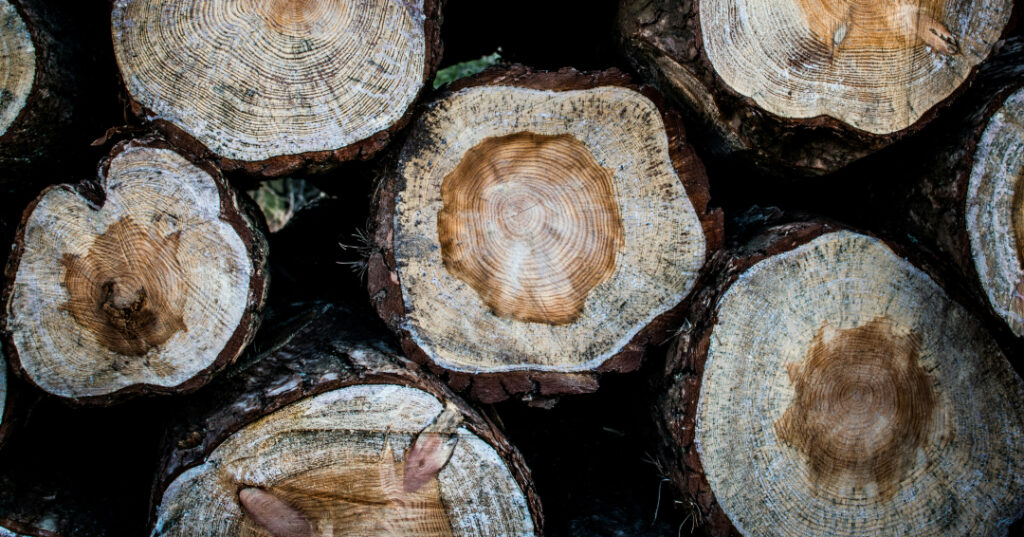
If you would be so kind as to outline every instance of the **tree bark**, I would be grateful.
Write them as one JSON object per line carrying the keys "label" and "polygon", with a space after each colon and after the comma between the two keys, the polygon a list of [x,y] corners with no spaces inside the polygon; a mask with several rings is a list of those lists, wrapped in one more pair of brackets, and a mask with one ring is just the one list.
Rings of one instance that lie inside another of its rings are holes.
{"label": "tree bark", "polygon": [[[981,324],[890,244],[822,220],[791,220],[775,212],[745,214],[730,247],[712,260],[680,336],[669,352],[655,415],[664,441],[670,476],[681,489],[696,520],[712,535],[800,535],[812,530],[837,535],[892,534],[911,529],[918,535],[1000,535],[1021,511],[1024,422],[1024,384]],[[989,437],[985,427],[1000,431]]]}
{"label": "tree bark", "polygon": [[[171,425],[154,492],[155,535],[270,535],[286,537],[333,530],[392,535],[411,523],[428,535],[451,535],[454,527],[468,535],[542,535],[541,508],[523,460],[492,423],[433,378],[398,356],[379,326],[364,319],[373,314],[320,303],[287,317],[259,346],[264,351],[247,358],[222,379],[192,398],[182,420]],[[332,474],[337,488],[325,489],[314,480]],[[237,442],[245,443],[237,454],[233,451]],[[474,478],[453,485],[460,476]],[[288,449],[275,446],[278,437]],[[349,409],[329,410],[331,404]],[[304,418],[316,414],[315,424]]]}
{"label": "tree bark", "polygon": [[[112,33],[117,60],[135,114],[157,126],[174,144],[198,156],[213,158],[224,171],[240,171],[262,177],[276,177],[300,171],[322,172],[345,160],[368,159],[388,145],[396,132],[408,122],[415,102],[435,73],[441,57],[440,0],[419,0],[401,3],[367,0],[352,3],[271,1],[236,4],[222,1],[204,2],[201,14],[193,13],[194,3],[177,0],[117,0],[112,11]],[[222,46],[225,40],[238,39],[238,21],[243,20],[245,38],[231,47]],[[247,16],[240,19],[233,11],[238,9]]]}
{"label": "tree bark", "polygon": [[192,163],[174,151],[161,139],[151,136],[119,144],[100,166],[98,181],[48,187],[25,211],[7,267],[3,301],[3,335],[14,373],[43,390],[78,403],[103,405],[143,393],[179,393],[197,389],[242,353],[258,327],[267,292],[267,246],[263,218],[244,195],[233,190],[213,166]]}
{"label": "tree bark", "polygon": [[458,82],[433,103],[383,167],[371,211],[370,234],[374,250],[368,261],[368,291],[380,316],[400,336],[406,355],[445,376],[453,387],[487,403],[513,396],[544,405],[557,395],[595,391],[600,373],[638,369],[648,344],[666,339],[707,253],[718,248],[721,212],[710,208],[706,172],[686,140],[679,117],[665,109],[656,93],[631,85],[622,72],[536,72],[517,66],[494,69]]}
{"label": "tree bark", "polygon": [[31,181],[30,172],[40,165],[49,170],[64,160],[71,146],[89,142],[82,139],[90,114],[86,104],[88,84],[83,83],[83,72],[94,66],[75,41],[76,34],[69,29],[69,22],[59,15],[56,9],[45,2],[31,2],[23,0],[5,0],[0,7],[0,15],[4,22],[0,37],[7,52],[3,61],[4,79],[0,84],[4,94],[0,102],[0,166],[5,170],[0,185],[7,188]]}
{"label": "tree bark", "polygon": [[938,4],[872,2],[854,9],[825,2],[789,2],[779,4],[750,0],[729,4],[685,0],[621,1],[618,25],[624,49],[632,64],[683,105],[714,142],[710,150],[721,158],[739,158],[770,174],[782,177],[826,175],[917,131],[933,119],[967,81],[998,40],[1009,20],[1012,1],[980,2],[948,12]]}

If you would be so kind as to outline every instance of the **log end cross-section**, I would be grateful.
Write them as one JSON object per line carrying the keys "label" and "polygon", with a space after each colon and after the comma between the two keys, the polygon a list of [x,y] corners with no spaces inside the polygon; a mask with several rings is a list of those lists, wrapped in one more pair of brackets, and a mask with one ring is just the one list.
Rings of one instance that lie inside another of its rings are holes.
{"label": "log end cross-section", "polygon": [[687,351],[671,360],[680,374],[670,377],[661,416],[665,433],[679,444],[674,475],[694,498],[713,535],[751,535],[785,537],[814,534],[958,536],[1001,535],[1024,508],[1024,385],[983,325],[926,274],[879,239],[845,230],[819,231],[809,235],[776,233],[775,239],[756,239],[748,248],[749,257],[737,254],[725,262],[732,272],[712,285],[705,315]]}
{"label": "log end cross-section", "polygon": [[585,74],[570,70],[539,74],[518,67],[493,71],[457,86],[430,106],[382,174],[375,205],[373,240],[381,253],[370,258],[369,291],[381,316],[401,336],[408,355],[448,373],[453,385],[484,401],[594,391],[598,372],[636,369],[648,342],[665,340],[672,328],[663,320],[686,299],[720,229],[715,212],[708,209],[708,189],[703,167],[685,140],[676,115],[662,111],[658,95],[630,86],[619,72]]}
{"label": "log end cross-section", "polygon": [[118,392],[177,391],[198,387],[217,371],[234,360],[254,334],[266,292],[266,245],[261,222],[216,171],[198,166],[155,140],[121,144],[101,167],[101,181],[73,186],[63,185],[47,188],[25,213],[9,267],[3,306],[7,349],[19,374],[46,391],[65,398],[100,400]]}
{"label": "log end cross-section", "polygon": [[197,141],[218,157],[224,169],[241,169],[261,175],[280,175],[299,168],[328,166],[333,162],[371,156],[386,145],[393,131],[404,124],[413,104],[436,69],[440,54],[438,0],[246,0],[240,1],[116,0],[112,13],[112,31],[115,52],[123,79],[137,112],[149,119],[179,144],[192,145]]}

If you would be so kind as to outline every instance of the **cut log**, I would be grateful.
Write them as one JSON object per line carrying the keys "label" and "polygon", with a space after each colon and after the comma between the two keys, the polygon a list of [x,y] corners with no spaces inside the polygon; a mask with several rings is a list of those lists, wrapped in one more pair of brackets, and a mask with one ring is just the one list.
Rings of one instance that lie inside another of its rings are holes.
{"label": "cut log", "polygon": [[818,221],[776,224],[714,260],[690,316],[690,327],[669,355],[657,418],[668,448],[672,476],[711,535],[917,535],[946,536],[1001,535],[1024,510],[1024,387],[998,346],[976,318],[944,292],[933,279],[880,240]]}
{"label": "cut log", "polygon": [[318,535],[538,536],[542,534],[540,507],[522,457],[487,419],[464,403],[438,381],[396,354],[382,326],[367,324],[364,318],[374,314],[353,312],[342,307],[320,305],[296,317],[260,348],[267,348],[200,393],[188,407],[186,419],[172,425],[156,488],[154,536],[255,536],[292,537]]}
{"label": "cut log", "polygon": [[144,393],[175,393],[198,388],[239,355],[256,331],[267,290],[267,251],[263,220],[244,195],[234,191],[214,168],[192,163],[157,138],[151,137],[119,144],[101,165],[97,182],[49,187],[26,209],[7,268],[7,281],[2,300],[5,346],[16,373],[48,393],[80,402],[104,404],[129,395]]}
{"label": "cut log", "polygon": [[1003,98],[999,98],[974,151],[966,198],[966,230],[969,235],[975,268],[990,304],[1017,336],[1024,336],[1024,183],[1024,83]]}
{"label": "cut log", "polygon": [[112,13],[112,35],[118,64],[136,113],[154,124],[177,144],[194,151],[211,151],[225,170],[239,169],[263,176],[278,176],[303,168],[319,169],[340,161],[370,157],[389,143],[392,133],[403,126],[419,93],[434,76],[441,54],[438,1],[343,0],[206,1],[199,5],[187,0],[116,0]]}
{"label": "cut log", "polygon": [[637,91],[619,71],[584,74],[573,70],[545,73],[518,67],[486,71],[477,77],[460,81],[430,106],[381,175],[371,218],[371,237],[377,250],[368,261],[368,291],[381,317],[401,338],[407,355],[447,376],[452,386],[488,403],[515,395],[528,400],[596,390],[599,371],[631,371],[639,366],[647,343],[666,340],[673,315],[677,315],[721,229],[720,212],[710,210],[705,169],[686,142],[678,117],[659,108],[656,94]]}
{"label": "cut log", "polygon": [[636,67],[659,81],[660,85],[683,103],[717,140],[714,149],[720,156],[739,156],[764,169],[812,175],[828,174],[923,127],[970,76],[976,66],[986,59],[1006,27],[1013,7],[1013,0],[987,0],[965,3],[895,1],[771,0],[621,0],[618,26],[628,56]]}
{"label": "cut log", "polygon": [[49,3],[18,0],[0,0],[0,50],[4,51],[0,59],[0,166],[5,171],[0,181],[5,186],[31,179],[24,176],[30,166],[47,163],[66,155],[82,115],[81,96],[87,86],[80,79],[82,66],[88,64],[76,51],[77,43],[72,43],[66,21],[62,21]]}

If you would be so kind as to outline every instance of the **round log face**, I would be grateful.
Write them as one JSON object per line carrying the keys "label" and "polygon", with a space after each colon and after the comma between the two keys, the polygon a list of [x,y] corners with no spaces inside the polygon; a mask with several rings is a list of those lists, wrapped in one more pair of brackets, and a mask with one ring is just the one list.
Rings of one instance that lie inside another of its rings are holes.
{"label": "round log face", "polygon": [[112,32],[116,55],[127,89],[137,103],[152,112],[152,118],[168,120],[202,143],[219,156],[238,161],[260,161],[279,156],[334,150],[359,142],[390,128],[403,117],[425,83],[426,45],[423,18],[423,0],[396,2],[389,0],[214,0],[197,3],[185,0],[116,0],[112,14]]}
{"label": "round log face", "polygon": [[699,10],[702,39],[709,61],[725,83],[766,110],[781,117],[799,119],[826,115],[873,134],[890,134],[911,126],[935,105],[947,98],[966,80],[973,68],[987,57],[1009,19],[1013,3],[1009,0],[990,0],[961,4],[930,0],[924,2],[869,0],[704,0]]}
{"label": "round log face", "polygon": [[534,536],[533,524],[526,497],[494,447],[464,428],[458,428],[457,443],[450,459],[440,472],[411,493],[403,485],[404,457],[415,436],[441,414],[443,406],[436,397],[418,389],[393,384],[351,386],[328,392],[284,408],[236,432],[214,450],[202,465],[186,470],[164,491],[153,536],[250,536],[271,537],[357,535],[406,536]]}
{"label": "round log face", "polygon": [[33,87],[36,70],[36,61],[35,48],[31,35],[17,10],[6,0],[0,0],[0,135],[5,133],[21,112]]}
{"label": "round log face", "polygon": [[991,117],[974,153],[974,163],[969,180],[966,207],[966,222],[975,268],[992,307],[1005,320],[1016,335],[1024,337],[1024,187],[1024,106],[1024,90],[1018,90],[1007,98],[997,112]]}
{"label": "round log face", "polygon": [[224,192],[210,175],[171,150],[129,145],[110,162],[103,186],[106,198],[99,208],[72,188],[54,187],[44,191],[23,224],[22,251],[6,308],[6,326],[22,369],[32,382],[50,393],[71,398],[102,396],[139,383],[171,388],[180,385],[218,362],[250,309],[250,302],[263,300],[252,296],[252,276],[263,267],[255,267],[247,244],[233,225],[222,218]]}
{"label": "round log face", "polygon": [[876,239],[841,230],[826,234],[791,251],[768,258],[743,273],[722,298],[711,337],[697,414],[696,441],[706,476],[720,505],[742,534],[768,536],[905,534],[943,536],[998,535],[1024,507],[1024,385],[981,325],[925,275]]}
{"label": "round log face", "polygon": [[501,86],[467,88],[441,100],[421,119],[401,153],[394,225],[395,257],[408,319],[404,328],[434,362],[450,370],[500,372],[519,370],[566,372],[593,370],[617,353],[654,318],[680,303],[688,294],[705,257],[705,236],[698,217],[672,164],[661,114],[651,100],[632,90],[613,86],[558,92]]}

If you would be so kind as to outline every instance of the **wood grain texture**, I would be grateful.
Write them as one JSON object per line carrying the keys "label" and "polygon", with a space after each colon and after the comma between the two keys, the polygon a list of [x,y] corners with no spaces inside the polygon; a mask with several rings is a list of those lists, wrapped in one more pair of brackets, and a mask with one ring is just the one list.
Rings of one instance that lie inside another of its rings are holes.
{"label": "wood grain texture", "polygon": [[[430,376],[412,369],[381,336],[381,328],[362,321],[355,312],[337,306],[317,305],[281,325],[265,343],[266,352],[251,357],[196,398],[172,430],[156,488],[154,535],[252,535],[281,537],[301,534],[300,523],[293,529],[271,529],[266,513],[273,511],[299,513],[310,525],[311,535],[541,535],[540,510],[521,457],[489,422]],[[450,459],[418,488],[407,492],[404,479],[412,447],[423,433],[451,426],[457,440]],[[238,492],[256,488],[265,502],[261,517],[246,516]],[[276,520],[299,520],[294,514]]]}
{"label": "wood grain texture", "polygon": [[1021,187],[1024,168],[1024,89],[1018,89],[1004,99],[988,121],[975,150],[966,195],[966,227],[970,242],[974,267],[990,304],[1018,337],[1024,335],[1024,236],[1024,191]]}
{"label": "wood grain texture", "polygon": [[691,327],[677,342],[666,368],[665,393],[657,408],[658,423],[670,446],[671,473],[711,535],[794,535],[831,534],[1000,535],[1022,513],[1020,467],[1024,460],[1018,437],[1024,434],[1024,382],[1013,372],[1000,347],[975,317],[943,291],[933,279],[880,240],[821,221],[774,223],[740,239],[727,253],[717,257],[691,312]]}
{"label": "wood grain texture", "polygon": [[112,10],[112,34],[119,67],[137,113],[162,129],[177,143],[209,149],[225,169],[240,169],[261,175],[276,176],[308,166],[325,167],[337,161],[368,157],[386,145],[392,132],[404,124],[415,100],[435,71],[440,54],[438,1],[349,0],[338,2],[324,0],[214,1],[197,4],[176,0],[117,0]]}
{"label": "wood grain texture", "polygon": [[93,100],[101,100],[96,94],[97,87],[85,76],[89,71],[98,69],[95,55],[89,48],[80,46],[78,41],[82,34],[68,18],[67,10],[61,6],[21,0],[5,0],[0,6],[0,48],[3,65],[0,76],[0,149],[0,165],[7,171],[0,179],[0,187],[15,189],[34,183],[43,183],[33,176],[41,170],[62,173],[61,164],[73,161],[70,157],[91,140],[93,122],[98,117]]}
{"label": "wood grain texture", "polygon": [[[703,168],[685,143],[675,117],[660,110],[657,97],[628,86],[617,72],[587,74],[570,70],[538,74],[518,66],[510,70],[493,70],[458,84],[431,105],[382,174],[372,217],[374,242],[383,255],[370,258],[369,288],[381,317],[403,337],[403,346],[411,357],[448,373],[453,385],[484,401],[500,400],[515,392],[530,397],[593,391],[595,371],[635,369],[647,342],[666,338],[661,320],[686,298],[707,251],[716,247],[719,215],[708,209]],[[463,201],[475,210],[465,212],[465,221],[476,217],[478,233],[453,237],[453,206]],[[531,167],[513,163],[503,152],[528,140]],[[538,140],[551,141],[565,149],[538,144]],[[470,278],[464,268],[470,262],[476,266]]]}
{"label": "wood grain texture", "polygon": [[241,353],[258,325],[267,290],[266,245],[262,221],[215,171],[197,166],[154,138],[120,144],[100,169],[101,179],[97,184],[59,185],[46,189],[26,211],[8,267],[4,301],[4,332],[17,373],[49,393],[83,402],[109,402],[112,395],[142,392],[172,392],[197,388]]}
{"label": "wood grain texture", "polygon": [[36,61],[35,46],[25,22],[12,4],[6,0],[0,3],[0,49],[3,53],[0,57],[0,72],[3,77],[0,81],[0,131],[0,137],[4,134],[19,115],[24,107],[32,90],[36,73]]}
{"label": "wood grain texture", "polygon": [[1012,2],[941,3],[809,0],[798,2],[771,2],[724,0],[687,1],[681,0],[622,0],[618,17],[620,40],[631,63],[678,102],[708,138],[707,147],[719,158],[737,158],[779,179],[827,175],[918,132],[966,88],[968,79],[997,46],[1009,19]]}

